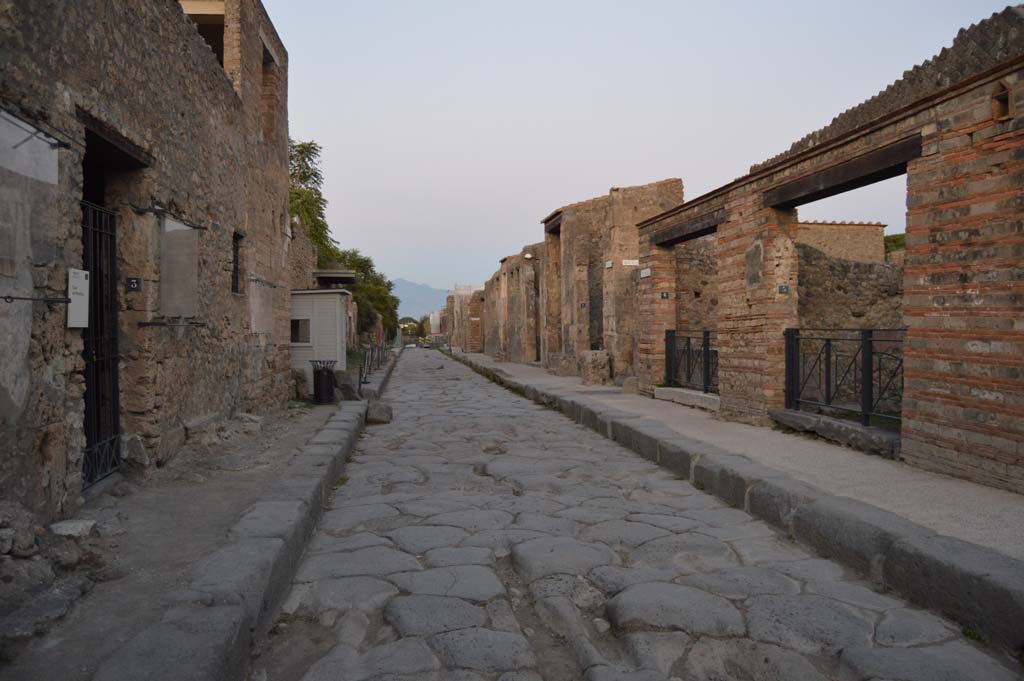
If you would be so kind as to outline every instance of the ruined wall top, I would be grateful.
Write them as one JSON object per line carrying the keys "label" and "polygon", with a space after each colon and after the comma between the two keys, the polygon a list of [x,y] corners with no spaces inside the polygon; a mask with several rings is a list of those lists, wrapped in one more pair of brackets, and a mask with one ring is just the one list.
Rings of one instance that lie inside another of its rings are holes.
{"label": "ruined wall top", "polygon": [[968,79],[981,74],[1012,59],[1024,56],[1024,5],[1009,6],[987,19],[960,30],[951,47],[942,49],[936,56],[905,72],[903,76],[873,97],[837,115],[830,124],[807,135],[792,145],[788,150],[750,168],[750,173],[754,173],[832,140]]}

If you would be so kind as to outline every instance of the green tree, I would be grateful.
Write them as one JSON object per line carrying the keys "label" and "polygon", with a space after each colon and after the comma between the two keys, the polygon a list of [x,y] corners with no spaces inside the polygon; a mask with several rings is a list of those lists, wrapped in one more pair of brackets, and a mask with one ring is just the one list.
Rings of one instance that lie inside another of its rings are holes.
{"label": "green tree", "polygon": [[357,249],[342,250],[331,235],[326,218],[327,201],[322,193],[323,175],[320,167],[321,147],[315,141],[301,142],[289,140],[290,214],[299,219],[317,253],[318,266],[325,267],[335,265],[354,270],[356,274],[356,282],[352,288],[353,297],[358,306],[358,332],[368,332],[374,328],[377,313],[381,314],[386,335],[393,335],[398,327],[397,311],[399,299],[392,294],[393,283],[376,270],[372,258],[361,254]]}
{"label": "green tree", "polygon": [[342,267],[356,271],[356,281],[352,288],[353,296],[358,306],[358,331],[364,332],[372,329],[376,320],[375,313],[381,313],[384,329],[389,337],[398,330],[398,310],[399,299],[393,295],[393,283],[377,270],[371,257],[362,254],[356,249],[339,250],[339,256],[335,262]]}
{"label": "green tree", "polygon": [[292,216],[299,219],[316,251],[319,267],[338,259],[341,253],[338,244],[331,236],[325,214],[327,202],[322,193],[323,176],[319,166],[322,148],[314,141],[300,142],[289,140],[289,173],[290,177],[289,198],[289,209]]}

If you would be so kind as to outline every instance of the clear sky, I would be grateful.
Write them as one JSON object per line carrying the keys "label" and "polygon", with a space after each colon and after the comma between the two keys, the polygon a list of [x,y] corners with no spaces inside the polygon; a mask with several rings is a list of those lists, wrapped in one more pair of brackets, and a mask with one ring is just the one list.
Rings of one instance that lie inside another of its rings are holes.
{"label": "clear sky", "polygon": [[[289,95],[291,137],[323,145],[328,219],[335,237],[344,248],[355,247],[372,256],[384,273],[448,289],[455,283],[481,283],[498,268],[498,259],[544,237],[539,220],[560,205],[607,193],[609,188],[681,176],[688,199],[728,182],[878,91],[952,42],[958,30],[1003,8],[1007,3],[982,0],[941,0],[730,2],[565,0],[493,2],[365,0],[263,0],[290,54]],[[879,220],[902,232],[904,219],[904,179],[896,179],[799,209],[801,218]]]}

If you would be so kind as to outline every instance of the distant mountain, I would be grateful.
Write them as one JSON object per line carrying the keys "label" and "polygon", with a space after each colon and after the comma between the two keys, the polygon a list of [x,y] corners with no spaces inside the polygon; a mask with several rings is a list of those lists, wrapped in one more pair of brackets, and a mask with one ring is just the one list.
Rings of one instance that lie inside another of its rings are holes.
{"label": "distant mountain", "polygon": [[394,284],[393,292],[400,300],[398,313],[400,318],[407,316],[417,319],[426,314],[440,310],[446,305],[447,290],[438,289],[425,285],[398,278],[392,280]]}

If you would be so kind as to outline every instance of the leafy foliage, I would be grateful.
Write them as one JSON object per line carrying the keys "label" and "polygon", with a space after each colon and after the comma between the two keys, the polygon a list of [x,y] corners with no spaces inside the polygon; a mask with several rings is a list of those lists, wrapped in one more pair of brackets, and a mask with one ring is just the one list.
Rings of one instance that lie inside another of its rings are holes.
{"label": "leafy foliage", "polygon": [[356,282],[352,288],[353,297],[358,306],[358,318],[357,329],[360,333],[372,331],[376,323],[376,313],[381,313],[385,334],[391,336],[398,328],[397,312],[399,300],[392,292],[394,284],[375,269],[372,258],[362,254],[356,249],[342,250],[331,235],[326,218],[327,201],[322,193],[323,176],[320,167],[321,147],[315,141],[301,142],[289,140],[290,214],[299,219],[317,252],[318,267],[338,266],[356,271]]}
{"label": "leafy foliage", "polygon": [[906,246],[906,236],[905,232],[900,234],[895,234],[885,235],[884,238],[885,252],[888,253],[895,251],[904,249]]}
{"label": "leafy foliage", "polygon": [[289,192],[290,214],[299,219],[317,253],[319,266],[324,266],[329,262],[337,260],[340,254],[338,244],[331,236],[325,214],[327,202],[322,193],[322,173],[319,167],[321,148],[315,141],[297,142],[289,140],[289,162],[290,184]]}
{"label": "leafy foliage", "polygon": [[400,300],[392,293],[393,283],[375,269],[372,258],[362,254],[356,249],[339,250],[339,256],[335,262],[342,267],[354,270],[356,274],[356,282],[352,288],[353,296],[358,306],[358,331],[363,332],[372,330],[376,321],[375,313],[380,313],[386,334],[391,337],[398,328],[398,318],[397,311]]}

